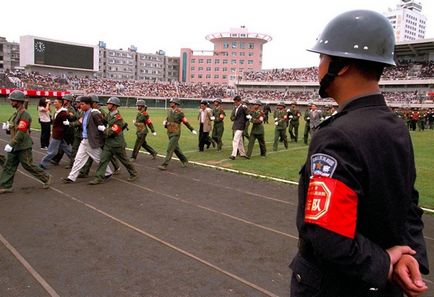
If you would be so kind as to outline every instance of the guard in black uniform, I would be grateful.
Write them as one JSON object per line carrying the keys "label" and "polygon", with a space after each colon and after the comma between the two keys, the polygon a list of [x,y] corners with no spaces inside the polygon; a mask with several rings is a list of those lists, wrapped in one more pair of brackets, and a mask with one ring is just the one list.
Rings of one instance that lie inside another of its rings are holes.
{"label": "guard in black uniform", "polygon": [[420,276],[429,272],[428,261],[423,234],[422,211],[418,206],[418,193],[414,187],[416,175],[412,143],[404,123],[387,107],[378,85],[384,66],[394,65],[393,54],[395,44],[393,30],[388,20],[380,14],[370,11],[358,10],[341,14],[329,23],[311,51],[320,53],[319,77],[321,97],[333,97],[339,106],[338,113],[321,123],[309,146],[308,157],[300,173],[297,225],[299,233],[299,251],[290,266],[293,271],[291,286],[291,296],[300,297],[359,297],[363,296],[400,297],[405,293],[410,296],[418,296],[428,289]]}

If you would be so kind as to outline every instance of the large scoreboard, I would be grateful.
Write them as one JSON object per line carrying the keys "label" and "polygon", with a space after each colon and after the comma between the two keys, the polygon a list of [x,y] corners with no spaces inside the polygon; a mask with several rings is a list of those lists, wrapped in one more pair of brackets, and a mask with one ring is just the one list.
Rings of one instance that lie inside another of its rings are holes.
{"label": "large scoreboard", "polygon": [[98,46],[94,46],[58,41],[31,36],[22,36],[20,42],[20,66],[24,67],[28,65],[32,65],[44,67],[60,68],[81,70],[94,71],[98,71],[99,65],[98,66],[99,54]]}

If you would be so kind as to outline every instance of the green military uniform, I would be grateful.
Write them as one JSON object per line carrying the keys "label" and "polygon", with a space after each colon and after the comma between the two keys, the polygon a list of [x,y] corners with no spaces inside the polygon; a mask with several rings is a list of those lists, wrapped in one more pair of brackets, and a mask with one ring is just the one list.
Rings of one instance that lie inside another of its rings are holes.
{"label": "green military uniform", "polygon": [[[264,134],[264,128],[263,123],[265,115],[263,111],[259,110],[254,110],[250,112],[251,117],[250,121],[252,124],[252,128],[250,132],[250,136],[249,139],[247,152],[246,154],[248,158],[250,158],[252,154],[254,144],[256,139],[258,140],[260,148],[260,152],[261,156],[265,156],[266,154],[266,148]],[[259,103],[254,103],[257,104]]]}
{"label": "green military uniform", "polygon": [[301,113],[297,109],[291,108],[288,112],[289,127],[288,128],[291,140],[291,142],[297,142],[298,140],[299,119],[301,117]]}
{"label": "green military uniform", "polygon": [[275,133],[273,145],[273,151],[277,151],[279,139],[282,139],[285,148],[288,148],[288,144],[286,132],[287,124],[287,111],[284,109],[276,109],[274,112],[275,129]]}
{"label": "green military uniform", "polygon": [[175,153],[182,163],[184,168],[188,162],[187,158],[182,152],[180,148],[178,143],[180,138],[181,132],[181,123],[183,123],[188,129],[194,133],[194,128],[190,125],[185,116],[182,110],[178,105],[176,108],[168,110],[167,117],[165,122],[165,126],[169,140],[166,157],[163,163],[158,169],[164,170],[166,169],[174,153]]}
{"label": "green military uniform", "polygon": [[222,142],[222,138],[224,130],[224,118],[226,115],[223,108],[219,105],[218,107],[214,107],[214,109],[212,110],[214,118],[214,124],[212,132],[212,138],[215,142],[217,145],[217,149],[219,152],[222,148],[223,143]]}
{"label": "green military uniform", "polygon": [[141,147],[142,147],[152,155],[155,160],[157,153],[147,142],[146,139],[148,132],[148,126],[152,133],[155,133],[155,129],[147,111],[146,110],[142,110],[137,113],[134,125],[135,125],[136,129],[136,140],[133,151],[131,157],[132,159],[136,159],[139,151]]}
{"label": "green military uniform", "polygon": [[131,181],[136,179],[137,175],[137,171],[134,166],[129,160],[125,151],[126,145],[123,133],[123,128],[125,124],[118,110],[109,113],[107,117],[107,127],[104,131],[105,142],[102,151],[99,165],[97,169],[94,181],[90,182],[90,184],[97,184],[103,181],[105,177],[105,173],[108,165],[114,156],[126,167],[126,168],[130,175],[129,180]]}
{"label": "green military uniform", "polygon": [[[48,188],[52,177],[42,169],[33,164],[32,151],[32,146],[33,142],[30,136],[31,118],[30,114],[25,109],[22,105],[11,117],[9,120],[10,124],[9,129],[11,136],[11,141],[7,146],[12,147],[12,151],[7,153],[6,159],[2,173],[0,177],[0,193],[4,193],[11,192],[15,173],[20,162],[25,170],[44,183],[44,188]],[[12,100],[14,93],[20,91],[15,91],[8,97]],[[17,100],[20,101],[24,101],[24,94],[22,94],[23,100]]]}
{"label": "green military uniform", "polygon": [[310,121],[309,112],[309,108],[305,111],[304,116],[305,123],[304,134],[304,144],[308,144],[308,139],[310,131]]}

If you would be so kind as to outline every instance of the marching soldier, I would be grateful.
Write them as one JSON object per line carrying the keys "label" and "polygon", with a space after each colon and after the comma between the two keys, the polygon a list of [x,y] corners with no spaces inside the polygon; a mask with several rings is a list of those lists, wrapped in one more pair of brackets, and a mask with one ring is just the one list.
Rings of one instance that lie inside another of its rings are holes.
{"label": "marching soldier", "polygon": [[6,145],[4,149],[7,155],[3,170],[0,179],[0,194],[12,192],[12,187],[15,173],[20,162],[24,169],[41,181],[44,189],[50,188],[49,187],[52,177],[42,169],[33,164],[32,151],[32,146],[33,142],[29,134],[32,120],[30,115],[25,108],[25,96],[23,92],[16,90],[9,95],[9,99],[12,107],[16,109],[16,111],[10,118],[3,128],[11,134],[11,141]]}
{"label": "marching soldier", "polygon": [[222,101],[220,98],[214,100],[214,108],[213,110],[214,124],[212,132],[212,138],[215,142],[217,145],[217,151],[221,151],[223,143],[222,142],[222,138],[224,130],[224,119],[226,115],[222,106],[221,107]]}
{"label": "marching soldier", "polygon": [[308,107],[304,113],[305,128],[304,129],[304,144],[308,145],[308,140],[310,132],[310,108],[312,104],[309,104]]}
{"label": "marching soldier", "polygon": [[174,153],[175,153],[182,163],[182,167],[186,167],[188,160],[182,152],[180,148],[178,143],[180,138],[181,132],[181,122],[193,133],[191,134],[197,135],[197,133],[194,129],[189,123],[184,114],[182,110],[179,106],[180,102],[178,98],[172,98],[169,102],[170,106],[170,110],[168,110],[167,117],[163,124],[167,131],[169,142],[165,159],[162,165],[158,167],[161,170],[166,170],[169,163]]}
{"label": "marching soldier", "polygon": [[131,156],[130,160],[134,161],[137,157],[139,151],[141,147],[142,147],[151,154],[153,159],[155,159],[158,153],[147,143],[146,139],[148,132],[148,126],[151,131],[152,135],[156,136],[158,134],[155,130],[152,122],[147,111],[147,106],[144,100],[140,99],[136,101],[136,105],[138,112],[136,118],[133,122],[136,128],[136,141]]}
{"label": "marching soldier", "polygon": [[274,112],[275,132],[275,134],[273,146],[273,151],[277,151],[277,150],[279,139],[282,139],[285,148],[287,149],[288,147],[288,143],[286,134],[287,122],[287,112],[285,109],[285,102],[282,101],[277,104],[277,108]]}
{"label": "marching soldier", "polygon": [[250,158],[252,154],[254,143],[257,138],[260,148],[260,155],[265,158],[266,154],[266,148],[264,136],[264,127],[263,123],[265,114],[260,108],[262,104],[260,100],[256,100],[253,104],[253,107],[250,113],[250,121],[252,124],[252,128],[250,132],[250,136],[246,156],[247,154],[247,158]]}
{"label": "marching soldier", "polygon": [[130,175],[127,181],[134,181],[137,177],[137,171],[129,160],[125,151],[126,145],[123,133],[123,128],[125,124],[119,112],[118,108],[120,105],[120,100],[116,97],[110,97],[107,102],[107,106],[109,113],[106,118],[107,122],[107,128],[103,125],[98,125],[98,130],[104,133],[105,140],[99,165],[96,172],[95,179],[89,182],[90,185],[96,185],[102,183],[105,179],[105,175],[106,169],[112,158],[115,157],[126,167]]}
{"label": "marching soldier", "polygon": [[288,113],[289,127],[288,129],[291,140],[291,142],[296,142],[297,144],[298,139],[299,119],[301,115],[300,111],[296,108],[296,104],[292,102],[290,109],[288,109]]}

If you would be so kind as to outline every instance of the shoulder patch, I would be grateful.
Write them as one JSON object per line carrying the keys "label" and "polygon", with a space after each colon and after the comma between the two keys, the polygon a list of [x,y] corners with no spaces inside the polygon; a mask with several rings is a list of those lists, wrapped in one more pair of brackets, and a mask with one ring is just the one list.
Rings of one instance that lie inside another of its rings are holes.
{"label": "shoulder patch", "polygon": [[326,154],[319,153],[317,154],[313,154],[311,157],[311,175],[314,176],[318,176],[332,177],[335,170],[337,166],[337,160],[333,157],[330,156]]}

